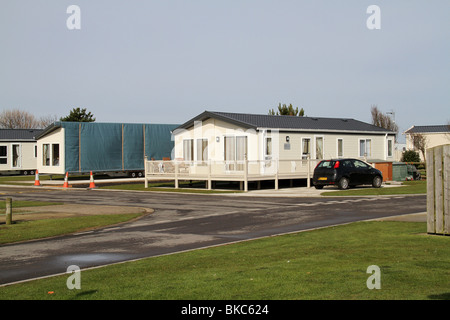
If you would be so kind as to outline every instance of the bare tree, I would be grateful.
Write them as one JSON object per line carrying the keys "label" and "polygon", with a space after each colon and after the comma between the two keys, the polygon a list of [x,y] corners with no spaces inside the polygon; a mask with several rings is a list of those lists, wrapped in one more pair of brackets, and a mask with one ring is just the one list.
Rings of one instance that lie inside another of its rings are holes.
{"label": "bare tree", "polygon": [[5,110],[0,113],[0,128],[9,129],[37,129],[46,127],[57,119],[56,116],[44,116],[38,119],[32,114],[28,112],[17,109],[11,110]]}
{"label": "bare tree", "polygon": [[426,153],[427,145],[427,140],[426,136],[421,133],[412,133],[410,134],[412,141],[412,143],[415,149],[420,151],[422,154],[424,161],[426,160],[425,151]]}
{"label": "bare tree", "polygon": [[395,132],[397,137],[399,128],[398,127],[394,120],[391,116],[387,114],[383,114],[378,108],[376,105],[372,105],[371,108],[372,124],[379,127]]}
{"label": "bare tree", "polygon": [[39,118],[39,127],[37,128],[45,128],[55,122],[58,121],[58,117],[55,115],[52,116],[50,115],[46,116],[43,116]]}

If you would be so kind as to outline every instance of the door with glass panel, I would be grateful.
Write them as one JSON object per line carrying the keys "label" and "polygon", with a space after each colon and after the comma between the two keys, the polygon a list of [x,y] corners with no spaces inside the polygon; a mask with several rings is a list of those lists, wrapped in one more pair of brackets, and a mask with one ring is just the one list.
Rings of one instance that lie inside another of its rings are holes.
{"label": "door with glass panel", "polygon": [[12,167],[15,168],[20,168],[21,166],[21,154],[20,145],[18,144],[13,144],[12,147]]}
{"label": "door with glass panel", "polygon": [[323,137],[316,137],[315,140],[315,155],[316,159],[321,160],[323,159],[324,152],[323,151]]}
{"label": "door with glass panel", "polygon": [[247,142],[247,136],[224,136],[224,157],[226,169],[228,171],[240,171],[244,170],[244,161],[247,156],[247,151],[248,147]]}

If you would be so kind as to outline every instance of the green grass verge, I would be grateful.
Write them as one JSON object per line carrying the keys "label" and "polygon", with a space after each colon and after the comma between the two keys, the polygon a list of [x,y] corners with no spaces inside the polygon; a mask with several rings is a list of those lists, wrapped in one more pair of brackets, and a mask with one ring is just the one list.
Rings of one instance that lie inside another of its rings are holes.
{"label": "green grass verge", "polygon": [[[13,200],[12,203],[12,207],[14,208],[27,207],[42,206],[55,205],[59,205],[63,203],[56,202],[52,202],[34,201],[19,201]],[[0,209],[5,209],[6,207],[6,203],[4,200],[0,200]]]}
{"label": "green grass verge", "polygon": [[410,194],[426,194],[427,185],[425,181],[404,181],[403,186],[395,187],[367,188],[342,190],[338,191],[332,191],[322,192],[321,195],[326,196],[353,196],[380,195],[387,195]]}
{"label": "green grass verge", "polygon": [[[53,277],[0,288],[0,299],[41,299],[45,300],[62,299],[178,299],[218,299],[222,300],[237,299],[318,299],[322,300],[341,299],[365,300],[418,299],[450,299],[449,285],[450,281],[450,237],[426,235],[426,223],[400,222],[361,222],[347,225],[245,242],[130,262],[97,269],[81,271],[81,290],[69,290],[66,286],[67,276]],[[367,267],[377,265],[381,270],[381,289],[368,290],[366,283],[368,278]]]}
{"label": "green grass verge", "polygon": [[16,222],[11,225],[4,224],[0,225],[0,244],[3,244],[49,237],[67,234],[81,231],[115,224],[128,221],[143,214],[123,214],[105,215],[83,216],[63,218],[53,219],[47,219],[28,221],[22,221]]}
{"label": "green grass verge", "polygon": [[146,189],[144,183],[129,183],[127,184],[120,184],[116,185],[102,186],[98,184],[99,188],[104,189],[126,190],[129,191],[151,191],[168,192],[189,193],[212,194],[235,193],[240,193],[243,191],[235,190],[212,190],[191,188],[187,187],[176,189],[163,184],[159,185],[150,185]]}

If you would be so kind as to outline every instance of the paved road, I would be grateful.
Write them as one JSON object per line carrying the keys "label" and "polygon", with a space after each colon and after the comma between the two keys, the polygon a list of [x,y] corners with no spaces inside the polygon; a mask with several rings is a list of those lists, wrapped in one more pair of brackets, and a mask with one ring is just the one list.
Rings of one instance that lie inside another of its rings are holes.
{"label": "paved road", "polygon": [[422,212],[426,211],[426,196],[361,197],[356,198],[303,198],[259,197],[228,195],[207,195],[164,193],[147,193],[95,190],[19,189],[0,188],[0,200],[10,195],[16,200],[62,201],[66,203],[79,203],[97,205],[139,206],[155,209],[154,213],[136,221],[117,227],[113,227],[55,238],[24,243],[0,246],[0,285],[43,276],[65,273],[69,265],[78,265],[81,269],[123,261],[165,254],[267,236],[369,219]]}

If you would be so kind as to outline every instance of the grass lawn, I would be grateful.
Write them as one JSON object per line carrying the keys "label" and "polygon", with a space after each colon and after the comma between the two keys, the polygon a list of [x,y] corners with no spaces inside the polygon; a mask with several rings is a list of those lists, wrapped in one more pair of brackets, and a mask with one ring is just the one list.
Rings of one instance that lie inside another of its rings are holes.
{"label": "grass lawn", "polygon": [[104,186],[98,184],[99,187],[103,189],[129,190],[136,191],[152,191],[173,192],[190,193],[213,194],[234,193],[238,193],[243,192],[238,190],[209,190],[204,187],[204,183],[195,183],[194,187],[198,188],[189,187],[188,183],[180,184],[180,188],[176,189],[169,183],[160,183],[150,184],[147,189],[142,181],[141,183],[127,183],[114,185]]}
{"label": "grass lawn", "polygon": [[106,215],[84,216],[73,217],[53,219],[47,219],[28,221],[21,221],[13,223],[12,225],[0,224],[0,244],[43,238],[66,234],[72,233],[115,224],[128,221],[142,215],[140,214],[113,214],[111,215]]}
{"label": "grass lawn", "polygon": [[[14,221],[12,225],[0,224],[0,244],[43,238],[71,233],[99,227],[121,223],[135,218],[143,214],[114,214],[110,215],[105,215],[83,216],[52,219],[47,219],[27,221]],[[12,203],[13,208],[58,205],[63,203],[53,202],[29,201],[14,201]],[[5,201],[0,201],[0,209],[4,210],[6,206]],[[1,213],[0,215],[5,215],[5,213]]]}
{"label": "grass lawn", "polygon": [[[53,202],[33,201],[19,201],[13,200],[12,202],[12,206],[13,208],[28,207],[40,206],[57,205],[61,204],[63,203]],[[0,200],[0,209],[5,209],[6,207],[6,203],[4,200]]]}
{"label": "grass lawn", "polygon": [[[450,237],[426,235],[426,223],[408,222],[373,222],[362,222],[299,233],[261,239],[114,265],[97,269],[81,271],[81,290],[69,290],[66,286],[68,275],[48,278],[0,288],[0,299],[107,299],[177,299],[216,299],[220,300],[261,299],[318,299],[322,300],[341,299],[376,299],[450,299]],[[381,289],[368,290],[366,283],[368,277],[367,268],[372,265],[380,266],[381,273]]]}
{"label": "grass lawn", "polygon": [[326,196],[353,196],[380,195],[386,195],[409,194],[426,194],[427,186],[426,181],[421,180],[419,181],[407,181],[403,182],[403,186],[395,187],[368,188],[352,189],[336,191],[332,191],[322,192],[321,195]]}

